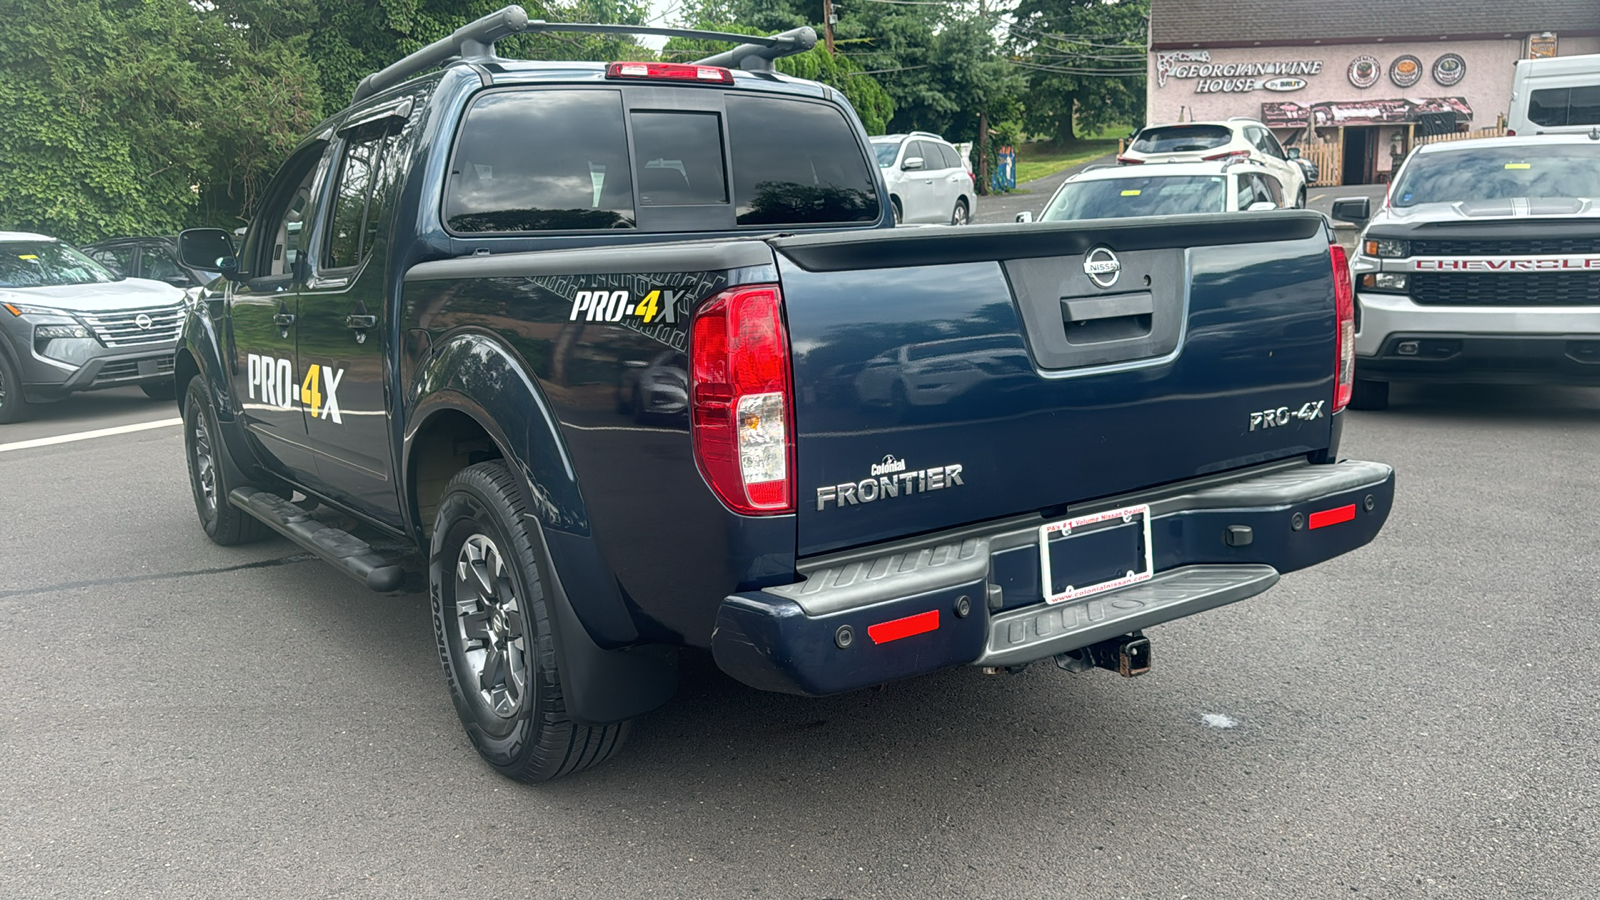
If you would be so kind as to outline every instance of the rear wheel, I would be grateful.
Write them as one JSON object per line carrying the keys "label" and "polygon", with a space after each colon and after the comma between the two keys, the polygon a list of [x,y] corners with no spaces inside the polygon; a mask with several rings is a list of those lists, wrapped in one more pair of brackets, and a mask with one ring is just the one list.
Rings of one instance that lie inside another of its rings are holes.
{"label": "rear wheel", "polygon": [[894,223],[897,225],[903,223],[903,212],[901,204],[899,200],[895,198],[891,198],[891,204]]}
{"label": "rear wheel", "polygon": [[1303,186],[1298,193],[1296,203],[1296,208],[1305,209],[1307,202],[1307,194],[1306,190]]}
{"label": "rear wheel", "polygon": [[1388,408],[1389,398],[1389,382],[1356,379],[1353,383],[1351,399],[1349,405],[1352,409],[1363,410],[1382,410]]}
{"label": "rear wheel", "polygon": [[228,502],[228,494],[232,489],[242,486],[243,480],[231,474],[229,465],[224,458],[214,412],[201,378],[197,376],[187,386],[183,411],[185,446],[192,491],[200,523],[207,536],[218,545],[231,546],[257,541],[272,533],[266,525]]}
{"label": "rear wheel", "polygon": [[968,224],[969,220],[969,212],[966,199],[959,199],[956,203],[953,211],[950,223],[953,226],[962,226]]}
{"label": "rear wheel", "polygon": [[454,705],[472,743],[484,760],[503,774],[523,782],[542,782],[602,763],[620,749],[628,729],[626,722],[603,726],[579,726],[568,717],[541,572],[521,495],[508,467],[493,460],[468,467],[449,480],[438,508],[430,557],[430,590],[437,644]]}
{"label": "rear wheel", "polygon": [[33,409],[24,396],[20,377],[5,352],[0,352],[0,425],[26,420],[31,414]]}

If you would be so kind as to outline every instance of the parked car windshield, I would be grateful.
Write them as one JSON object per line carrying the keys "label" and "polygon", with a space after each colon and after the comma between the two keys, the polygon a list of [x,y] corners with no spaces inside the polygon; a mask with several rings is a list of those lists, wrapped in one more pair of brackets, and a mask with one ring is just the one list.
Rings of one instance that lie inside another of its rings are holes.
{"label": "parked car windshield", "polygon": [[878,165],[882,168],[887,168],[893,166],[902,141],[894,140],[892,141],[873,141],[872,145]]}
{"label": "parked car windshield", "polygon": [[1398,208],[1427,203],[1546,198],[1600,198],[1600,143],[1546,146],[1520,146],[1490,147],[1419,154],[1409,162],[1392,192],[1392,203]]}
{"label": "parked car windshield", "polygon": [[1225,176],[1175,176],[1145,176],[1095,180],[1065,184],[1041,217],[1041,221],[1049,221],[1222,212],[1226,210]]}
{"label": "parked car windshield", "polygon": [[1141,131],[1129,149],[1140,153],[1159,153],[1203,151],[1225,146],[1233,140],[1232,131],[1225,126],[1211,125],[1176,125],[1148,128]]}
{"label": "parked car windshield", "polygon": [[0,288],[21,288],[105,283],[118,281],[123,279],[71,247],[52,241],[14,241],[0,243]]}

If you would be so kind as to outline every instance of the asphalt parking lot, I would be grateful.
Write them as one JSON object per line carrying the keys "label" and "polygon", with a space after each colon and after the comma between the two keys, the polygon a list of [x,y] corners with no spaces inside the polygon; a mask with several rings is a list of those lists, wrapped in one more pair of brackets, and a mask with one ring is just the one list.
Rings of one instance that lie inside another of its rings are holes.
{"label": "asphalt parking lot", "polygon": [[173,411],[132,392],[77,398],[30,424],[0,429],[0,754],[0,864],[7,897],[162,896],[907,897],[1579,897],[1600,895],[1600,692],[1593,659],[1600,642],[1595,497],[1600,495],[1600,390],[1397,387],[1391,411],[1348,414],[1344,454],[1393,463],[1400,477],[1396,509],[1378,542],[1243,603],[1152,630],[1156,670],[1134,681],[1037,665],[1014,677],[960,670],[822,701],[761,694],[724,678],[704,656],[687,656],[681,695],[638,723],[628,750],[600,769],[538,788],[508,782],[479,763],[447,700],[422,595],[373,596],[279,540],[230,550],[210,545],[196,528],[176,426],[20,449],[21,441],[169,418]]}

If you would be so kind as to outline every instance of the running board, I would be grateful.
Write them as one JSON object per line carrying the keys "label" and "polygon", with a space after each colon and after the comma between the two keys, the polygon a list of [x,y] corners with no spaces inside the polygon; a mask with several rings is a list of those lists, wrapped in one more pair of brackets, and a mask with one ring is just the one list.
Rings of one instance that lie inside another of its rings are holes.
{"label": "running board", "polygon": [[1275,585],[1280,575],[1272,566],[1256,564],[1206,564],[1185,566],[1160,573],[1144,583],[1076,601],[1051,606],[1042,603],[991,616],[986,651],[974,664],[989,667],[1018,665],[1075,650],[1121,635],[1255,596]]}
{"label": "running board", "polygon": [[311,516],[307,511],[276,495],[261,491],[240,488],[229,492],[229,502],[378,593],[389,593],[400,589],[405,579],[404,570],[376,552],[370,544],[343,530],[327,525]]}

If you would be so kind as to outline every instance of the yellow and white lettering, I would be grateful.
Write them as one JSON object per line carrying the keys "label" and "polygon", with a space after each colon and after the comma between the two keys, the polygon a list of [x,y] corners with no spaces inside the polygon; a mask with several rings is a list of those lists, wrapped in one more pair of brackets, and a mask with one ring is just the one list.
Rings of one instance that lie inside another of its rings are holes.
{"label": "yellow and white lettering", "polygon": [[261,373],[261,358],[255,354],[247,354],[247,389],[249,399],[254,400]]}
{"label": "yellow and white lettering", "polygon": [[279,407],[283,409],[292,408],[293,402],[290,387],[294,383],[293,366],[289,360],[276,360],[276,376],[274,388],[275,398]]}
{"label": "yellow and white lettering", "polygon": [[611,294],[610,303],[607,312],[607,319],[612,322],[621,321],[626,310],[629,296],[627,291],[616,291]]}
{"label": "yellow and white lettering", "polygon": [[323,394],[323,403],[320,418],[325,419],[331,418],[335,424],[342,424],[342,420],[336,392],[345,370],[328,367],[321,367]]}
{"label": "yellow and white lettering", "polygon": [[574,298],[571,312],[569,316],[569,321],[576,321],[580,313],[589,311],[592,308],[595,292],[589,291],[579,291]]}

